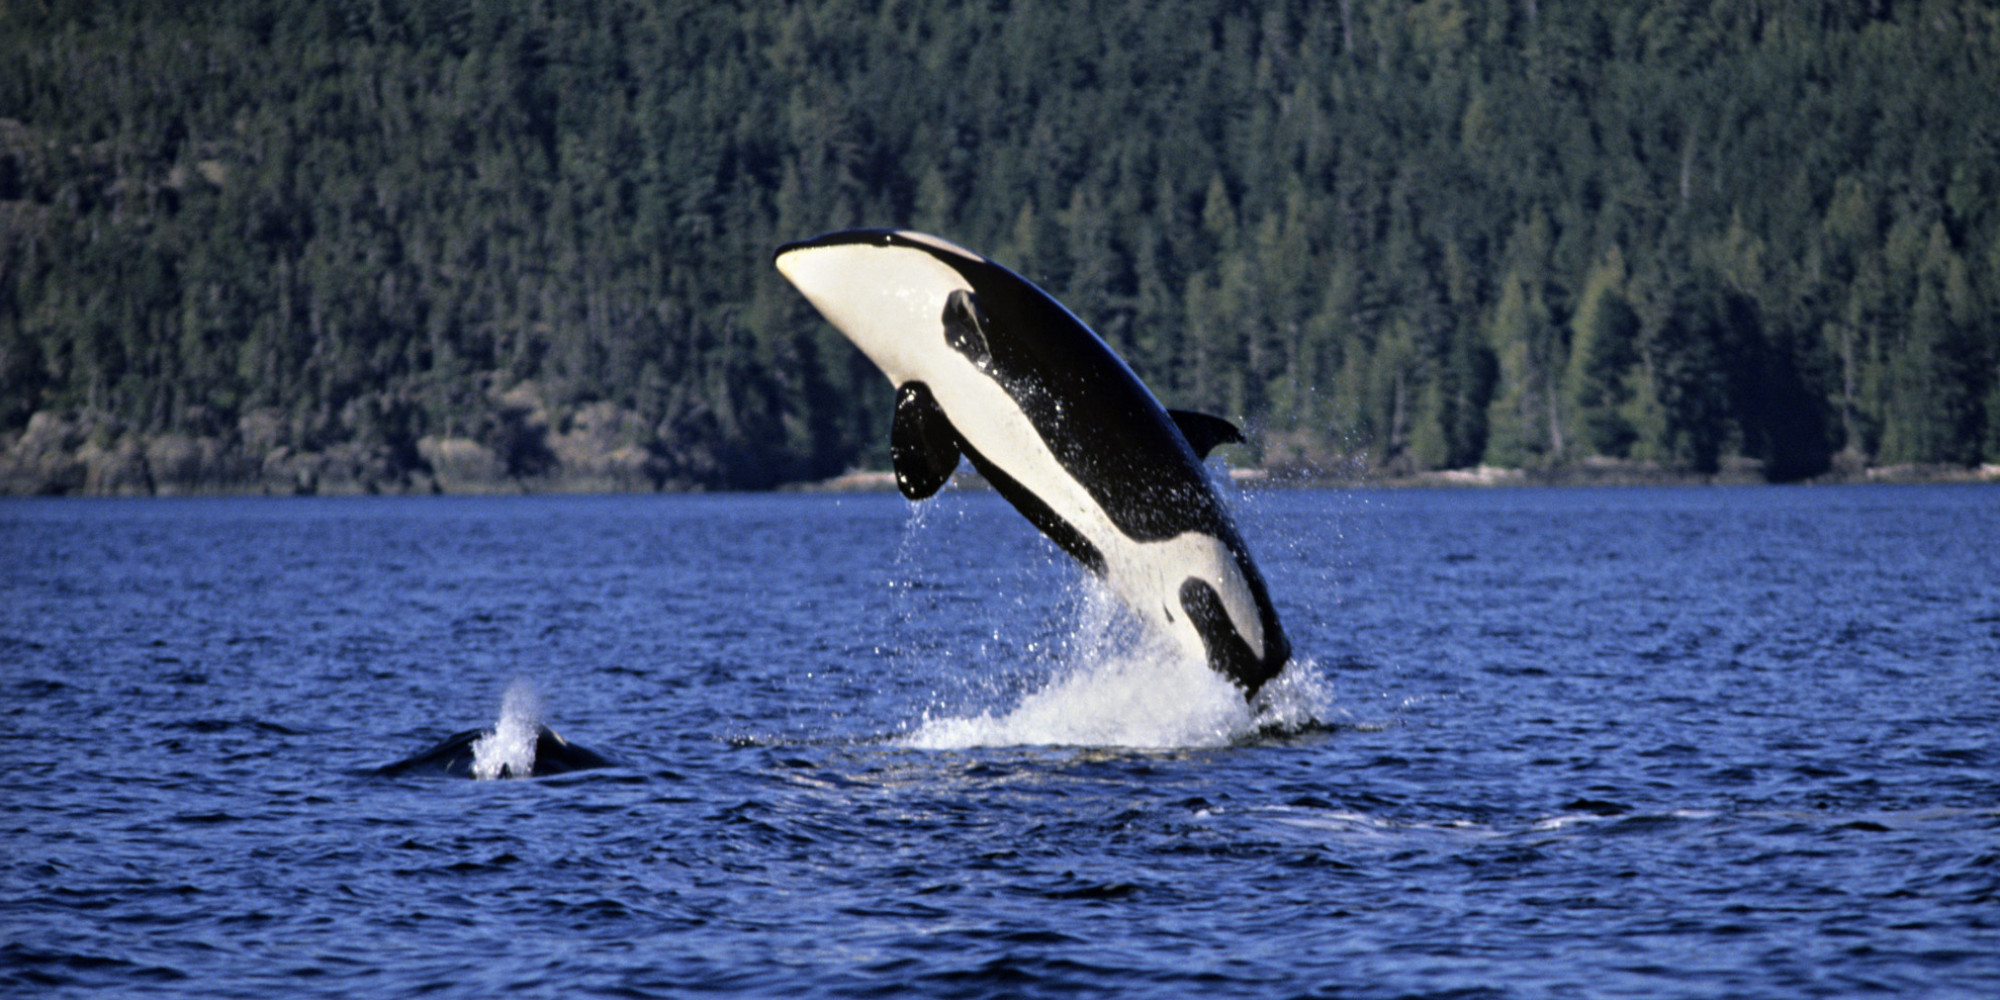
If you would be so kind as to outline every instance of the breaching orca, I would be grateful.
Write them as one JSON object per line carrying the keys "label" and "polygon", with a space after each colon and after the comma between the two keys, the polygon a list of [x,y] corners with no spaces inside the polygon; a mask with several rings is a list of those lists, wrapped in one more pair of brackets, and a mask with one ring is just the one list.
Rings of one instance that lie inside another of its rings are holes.
{"label": "breaching orca", "polygon": [[[456,777],[474,777],[475,745],[493,732],[487,729],[474,729],[455,734],[426,750],[409,758],[378,768],[374,773],[380,776],[393,777],[409,774],[431,774]],[[501,777],[539,777],[610,766],[615,762],[594,751],[569,742],[548,726],[537,724],[535,750],[529,774],[515,774],[504,768]]]}
{"label": "breaching orca", "polygon": [[897,484],[910,500],[928,498],[943,486],[962,456],[1036,527],[1105,582],[1130,608],[1252,696],[1286,664],[1291,651],[1263,582],[1201,461],[1218,444],[1243,440],[1239,429],[1219,417],[1166,409],[1098,336],[1048,294],[1003,266],[939,238],[907,231],[853,230],[784,245],[775,254],[776,267],[824,317],[875,363],[897,388],[890,443]]}

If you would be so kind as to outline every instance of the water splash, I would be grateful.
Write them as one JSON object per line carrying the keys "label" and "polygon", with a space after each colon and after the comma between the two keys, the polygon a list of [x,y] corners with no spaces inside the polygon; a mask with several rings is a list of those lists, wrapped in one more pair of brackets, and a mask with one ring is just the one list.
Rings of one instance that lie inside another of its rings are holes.
{"label": "water splash", "polygon": [[1337,724],[1350,725],[1346,712],[1335,709],[1335,694],[1330,679],[1315,660],[1296,654],[1277,677],[1266,683],[1249,707],[1258,733],[1269,735],[1297,734]]}
{"label": "water splash", "polygon": [[902,740],[906,745],[924,749],[1041,745],[1149,748],[1219,747],[1262,733],[1300,730],[1319,724],[1332,703],[1330,690],[1311,661],[1295,661],[1247,704],[1238,688],[1201,661],[1186,657],[1171,641],[1151,634],[1102,586],[1088,577],[1077,624],[1060,656],[1062,664],[1051,679],[1006,712],[983,711],[976,715],[936,717],[927,712],[918,727]]}
{"label": "water splash", "polygon": [[472,748],[474,759],[472,770],[474,778],[485,780],[506,777],[526,777],[533,773],[544,702],[539,692],[526,680],[517,679],[509,685],[503,697],[501,715],[493,730],[476,741]]}

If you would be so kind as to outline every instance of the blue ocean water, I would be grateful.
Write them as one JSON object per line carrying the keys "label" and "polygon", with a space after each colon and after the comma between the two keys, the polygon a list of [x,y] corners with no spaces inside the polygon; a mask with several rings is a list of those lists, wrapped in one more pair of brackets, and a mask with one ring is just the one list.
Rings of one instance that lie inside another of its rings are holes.
{"label": "blue ocean water", "polygon": [[[9,996],[768,996],[1959,997],[2000,996],[2000,490],[1982,487],[1246,492],[1233,499],[1300,657],[1253,710],[1202,670],[1154,653],[1061,555],[991,493],[952,490],[914,509],[896,495],[80,501],[0,501],[0,993]],[[543,779],[479,781],[373,772],[458,730],[495,725],[522,707],[618,766]]]}

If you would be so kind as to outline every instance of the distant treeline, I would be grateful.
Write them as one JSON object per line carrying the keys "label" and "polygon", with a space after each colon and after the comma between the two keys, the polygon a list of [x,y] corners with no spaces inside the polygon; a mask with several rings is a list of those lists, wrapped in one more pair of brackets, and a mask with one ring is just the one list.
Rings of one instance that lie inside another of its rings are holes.
{"label": "distant treeline", "polygon": [[[1244,421],[1265,465],[1403,470],[1617,464],[1798,479],[1840,466],[2000,461],[2000,8],[1982,0],[1424,0],[1255,3],[498,0],[31,0],[0,6],[0,451],[43,451],[60,425],[70,446],[153,461],[152,475],[217,486],[278,471],[312,488],[308,457],[338,454],[366,489],[559,477],[586,464],[629,486],[764,486],[883,463],[891,391],[872,366],[820,321],[769,265],[778,243],[852,225],[919,227],[985,252],[1042,284],[1098,330],[1168,402]],[[75,475],[28,489],[91,488]]]}

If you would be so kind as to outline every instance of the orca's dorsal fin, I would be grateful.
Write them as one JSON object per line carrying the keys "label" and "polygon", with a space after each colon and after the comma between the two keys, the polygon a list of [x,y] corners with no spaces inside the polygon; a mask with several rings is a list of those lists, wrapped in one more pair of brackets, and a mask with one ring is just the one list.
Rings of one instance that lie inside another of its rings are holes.
{"label": "orca's dorsal fin", "polygon": [[921,500],[932,496],[944,485],[958,465],[961,455],[958,434],[924,383],[912,381],[899,386],[891,431],[890,450],[897,486],[908,499]]}
{"label": "orca's dorsal fin", "polygon": [[1205,459],[1212,449],[1222,444],[1242,443],[1246,440],[1240,429],[1228,420],[1208,414],[1183,410],[1168,410],[1169,415],[1198,456]]}

